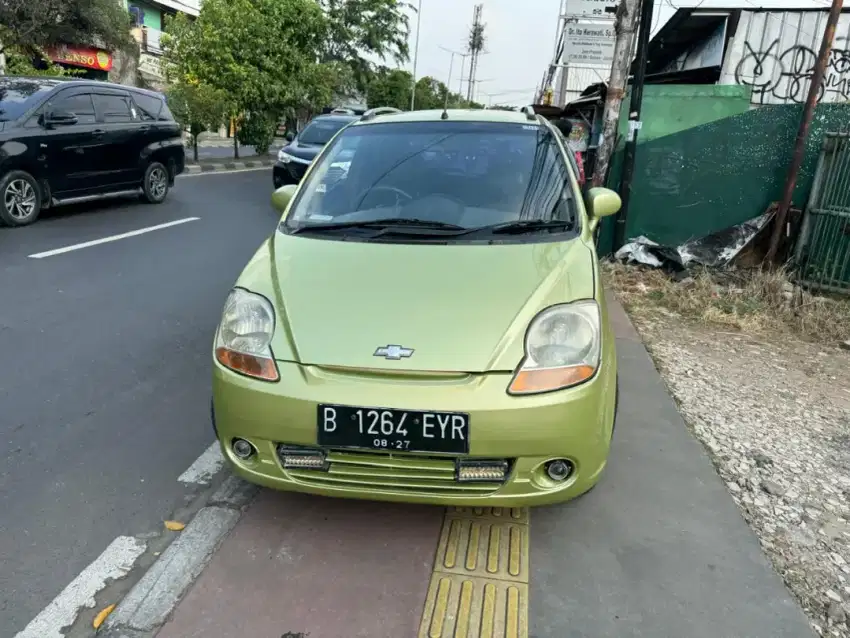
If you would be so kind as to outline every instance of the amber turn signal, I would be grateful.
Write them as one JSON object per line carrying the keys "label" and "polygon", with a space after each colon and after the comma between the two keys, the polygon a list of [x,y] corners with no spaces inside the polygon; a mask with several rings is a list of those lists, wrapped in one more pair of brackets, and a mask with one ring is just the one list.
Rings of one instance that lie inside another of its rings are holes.
{"label": "amber turn signal", "polygon": [[217,347],[215,352],[217,361],[222,365],[232,370],[248,376],[268,381],[279,381],[279,374],[273,359],[238,352],[221,347]]}
{"label": "amber turn signal", "polygon": [[507,391],[512,394],[532,394],[562,389],[582,383],[593,376],[596,368],[586,365],[564,367],[521,370],[517,372]]}

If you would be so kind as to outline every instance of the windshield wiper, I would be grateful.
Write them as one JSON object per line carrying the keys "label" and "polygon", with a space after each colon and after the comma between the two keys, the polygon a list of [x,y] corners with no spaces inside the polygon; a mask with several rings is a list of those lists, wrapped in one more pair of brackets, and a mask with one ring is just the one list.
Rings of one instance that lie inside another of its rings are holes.
{"label": "windshield wiper", "polygon": [[576,225],[574,221],[564,220],[524,219],[526,220],[516,220],[488,226],[484,226],[474,229],[483,233],[494,234],[518,234],[543,230],[562,231],[574,230]]}
{"label": "windshield wiper", "polygon": [[335,223],[312,224],[308,223],[295,227],[290,230],[291,235],[306,232],[331,232],[348,228],[355,228],[374,229],[380,231],[390,231],[394,228],[400,227],[413,228],[432,231],[436,231],[440,234],[454,235],[468,232],[468,228],[445,222],[406,218],[387,218],[374,220],[339,222]]}

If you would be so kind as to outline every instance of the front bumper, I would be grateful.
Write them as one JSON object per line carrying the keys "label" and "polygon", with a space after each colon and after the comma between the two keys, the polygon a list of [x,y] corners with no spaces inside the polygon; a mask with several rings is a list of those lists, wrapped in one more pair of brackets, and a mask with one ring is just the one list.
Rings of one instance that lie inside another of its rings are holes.
{"label": "front bumper", "polygon": [[285,163],[278,161],[273,165],[273,182],[276,189],[287,184],[296,184],[300,182],[310,165],[292,161]]}
{"label": "front bumper", "polygon": [[[381,374],[370,371],[343,371],[278,362],[281,378],[276,384],[258,381],[233,373],[214,362],[213,393],[214,422],[224,455],[237,474],[249,481],[268,487],[327,496],[448,505],[515,506],[542,505],[569,500],[589,490],[598,480],[606,464],[614,416],[616,364],[613,360],[610,366],[604,365],[592,380],[576,388],[536,396],[516,397],[506,394],[510,374],[463,375]],[[329,450],[327,470],[284,470],[275,450],[278,444],[317,446],[317,404],[321,403],[463,412],[470,413],[470,453],[467,458],[505,458],[511,463],[511,472],[504,483],[465,483],[454,480],[454,455]],[[561,458],[571,461],[575,469],[569,478],[557,484],[546,475],[545,463]],[[237,437],[249,440],[259,452],[246,462],[233,455],[230,442]]]}

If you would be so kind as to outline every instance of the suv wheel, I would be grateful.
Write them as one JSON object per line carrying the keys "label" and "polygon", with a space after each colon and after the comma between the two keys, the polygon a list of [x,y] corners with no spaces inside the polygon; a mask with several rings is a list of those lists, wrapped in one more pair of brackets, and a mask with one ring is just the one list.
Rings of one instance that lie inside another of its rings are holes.
{"label": "suv wheel", "polygon": [[28,173],[21,171],[11,171],[0,180],[0,221],[9,226],[23,226],[35,222],[41,210],[41,191],[35,179]]}
{"label": "suv wheel", "polygon": [[170,178],[168,169],[161,163],[156,161],[149,164],[145,173],[143,184],[143,188],[144,198],[150,203],[156,204],[162,203],[165,199],[169,189]]}

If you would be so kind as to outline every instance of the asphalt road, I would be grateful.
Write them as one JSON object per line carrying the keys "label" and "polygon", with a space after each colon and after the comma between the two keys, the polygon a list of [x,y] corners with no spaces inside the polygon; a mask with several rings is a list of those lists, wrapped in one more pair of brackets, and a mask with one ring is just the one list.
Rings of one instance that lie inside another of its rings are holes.
{"label": "asphalt road", "polygon": [[[100,205],[57,208],[33,226],[17,229],[0,228],[0,418],[0,636],[14,636],[118,535],[133,535],[161,528],[163,519],[185,495],[176,479],[213,440],[209,419],[209,349],[225,295],[246,262],[278,220],[269,203],[271,180],[269,169],[229,174],[217,173],[180,178],[164,205],[152,206],[126,200]],[[197,220],[129,238],[33,260],[29,255],[191,217]]]}

